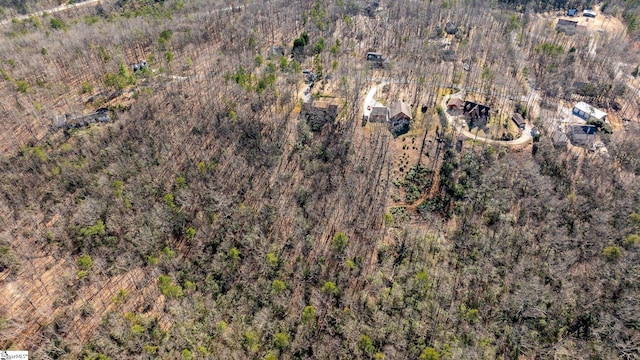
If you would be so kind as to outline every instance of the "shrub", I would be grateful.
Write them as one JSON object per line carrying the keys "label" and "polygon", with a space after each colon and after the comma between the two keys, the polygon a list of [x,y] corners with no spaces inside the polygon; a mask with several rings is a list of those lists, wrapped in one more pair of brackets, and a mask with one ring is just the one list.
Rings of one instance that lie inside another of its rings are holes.
{"label": "shrub", "polygon": [[85,94],[90,93],[93,91],[93,87],[90,83],[86,82],[83,82],[81,86],[81,94]]}
{"label": "shrub", "polygon": [[106,231],[104,223],[102,220],[98,220],[95,225],[85,227],[80,229],[79,231],[79,235],[84,238],[87,238],[95,236],[104,236],[106,233]]}
{"label": "shrub", "polygon": [[627,246],[632,246],[639,245],[640,243],[640,235],[635,234],[631,234],[626,237],[624,243]]}
{"label": "shrub", "polygon": [[604,256],[607,260],[612,261],[616,260],[621,254],[621,250],[618,246],[612,245],[607,247],[603,250],[603,252]]}
{"label": "shrub", "polygon": [[310,305],[304,308],[301,315],[301,319],[302,323],[307,324],[315,320],[316,314],[316,310],[314,306]]}
{"label": "shrub", "polygon": [[170,298],[177,298],[183,296],[182,288],[178,285],[174,285],[172,279],[168,276],[161,275],[158,280],[159,287],[163,295],[164,295]]}
{"label": "shrub", "polygon": [[238,261],[240,258],[240,252],[237,248],[233,247],[227,253],[228,260],[229,259],[233,261]]}
{"label": "shrub", "polygon": [[78,267],[82,270],[87,271],[91,270],[93,266],[93,262],[92,258],[88,255],[87,256],[86,254],[81,256],[77,259],[77,263]]}
{"label": "shrub", "polygon": [[360,338],[358,343],[359,347],[364,353],[369,354],[373,354],[376,350],[372,340],[371,339],[368,335],[362,335]]}
{"label": "shrub", "polygon": [[62,20],[55,18],[51,18],[50,21],[50,25],[52,29],[59,30],[67,30],[67,26]]}
{"label": "shrub", "polygon": [[346,235],[343,232],[339,232],[334,235],[332,245],[335,250],[340,253],[344,250],[347,244],[348,240]]}
{"label": "shrub", "polygon": [[420,360],[439,360],[440,356],[439,354],[434,348],[430,347],[426,347],[422,352],[420,356]]}
{"label": "shrub", "polygon": [[186,237],[187,241],[191,242],[194,238],[196,234],[196,230],[192,227],[188,227],[186,231]]}
{"label": "shrub", "polygon": [[326,281],[328,282],[325,282],[321,290],[323,292],[327,294],[334,295],[334,296],[339,294],[339,290],[336,285],[336,284],[330,281]]}
{"label": "shrub", "polygon": [[276,279],[272,281],[272,291],[277,294],[279,294],[280,293],[286,289],[286,285],[283,281]]}
{"label": "shrub", "polygon": [[27,93],[29,90],[29,85],[27,81],[23,80],[17,80],[16,83],[16,88],[18,92],[23,93]]}
{"label": "shrub", "polygon": [[279,262],[278,256],[273,253],[269,252],[271,253],[267,253],[266,258],[267,262],[270,267],[275,268],[278,266]]}
{"label": "shrub", "polygon": [[280,332],[275,334],[274,340],[274,344],[277,348],[282,350],[283,349],[287,347],[289,342],[289,334],[284,332]]}

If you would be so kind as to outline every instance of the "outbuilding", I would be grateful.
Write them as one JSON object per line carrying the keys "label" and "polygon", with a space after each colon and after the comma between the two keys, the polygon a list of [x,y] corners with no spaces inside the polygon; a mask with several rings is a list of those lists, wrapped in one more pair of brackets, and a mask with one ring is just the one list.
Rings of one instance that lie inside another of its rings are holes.
{"label": "outbuilding", "polygon": [[588,9],[583,11],[583,16],[585,17],[596,18],[597,13],[593,10]]}
{"label": "outbuilding", "polygon": [[389,109],[385,106],[374,106],[371,111],[369,118],[370,123],[371,122],[378,123],[384,123],[388,122],[389,118]]}
{"label": "outbuilding", "polygon": [[516,125],[519,129],[524,130],[526,125],[525,121],[522,116],[518,113],[514,113],[512,117],[512,119]]}
{"label": "outbuilding", "polygon": [[604,112],[584,102],[578,102],[574,107],[572,113],[577,116],[585,120],[588,120],[592,118],[597,120],[601,120],[606,122],[607,113]]}

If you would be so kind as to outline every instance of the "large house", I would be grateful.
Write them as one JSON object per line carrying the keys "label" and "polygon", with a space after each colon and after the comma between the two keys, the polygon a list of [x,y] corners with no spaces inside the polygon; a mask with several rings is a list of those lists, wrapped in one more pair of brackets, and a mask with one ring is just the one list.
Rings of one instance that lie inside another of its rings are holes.
{"label": "large house", "polygon": [[604,112],[584,102],[578,102],[574,107],[572,113],[577,116],[585,120],[595,119],[596,120],[600,120],[606,122],[607,113]]}
{"label": "large house", "polygon": [[484,105],[469,101],[465,101],[463,111],[467,118],[472,121],[480,120],[484,120],[484,121],[488,120],[489,116],[490,107]]}

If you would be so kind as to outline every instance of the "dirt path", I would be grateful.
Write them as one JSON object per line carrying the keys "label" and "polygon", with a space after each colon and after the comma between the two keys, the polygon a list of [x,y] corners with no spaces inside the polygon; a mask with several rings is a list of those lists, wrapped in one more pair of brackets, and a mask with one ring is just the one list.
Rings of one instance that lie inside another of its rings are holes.
{"label": "dirt path", "polygon": [[58,12],[74,8],[90,5],[97,4],[103,0],[89,0],[85,1],[71,4],[63,4],[57,7],[46,10],[34,12],[1,21],[0,20],[0,25],[5,25],[10,23],[14,21],[19,21],[27,19],[33,16],[41,16],[45,14],[45,13],[49,14]]}

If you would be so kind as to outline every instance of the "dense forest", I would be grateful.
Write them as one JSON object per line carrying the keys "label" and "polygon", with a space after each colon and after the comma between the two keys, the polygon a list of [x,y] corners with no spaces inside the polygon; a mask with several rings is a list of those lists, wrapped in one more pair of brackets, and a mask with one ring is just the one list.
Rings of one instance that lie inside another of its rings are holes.
{"label": "dense forest", "polygon": [[[640,165],[638,94],[638,2],[610,1],[596,5],[619,29],[571,35],[556,31],[550,18],[570,7],[590,8],[594,2],[365,1],[106,1],[1,24],[0,73],[2,148],[0,155],[0,349],[28,350],[33,358],[125,359],[129,358],[386,359],[639,359],[640,355]],[[471,89],[505,116],[525,106],[519,98],[540,102],[521,111],[543,133],[540,141],[517,148],[472,139],[463,141],[443,114],[442,97],[462,88]],[[604,157],[576,146],[554,147],[552,119],[567,102],[588,101],[611,113],[612,125],[599,127],[599,136],[609,153]],[[414,121],[409,133],[394,138],[385,126],[362,125],[362,102],[371,86],[382,81],[379,101],[402,98],[411,103]],[[300,99],[304,68],[319,76],[310,97],[341,102],[335,122],[310,123]],[[89,112],[107,108],[112,121],[59,129],[51,125],[55,117]],[[5,18],[60,5],[51,1],[0,1]],[[374,68],[364,59],[368,51],[380,51],[391,59],[388,68]]]}

